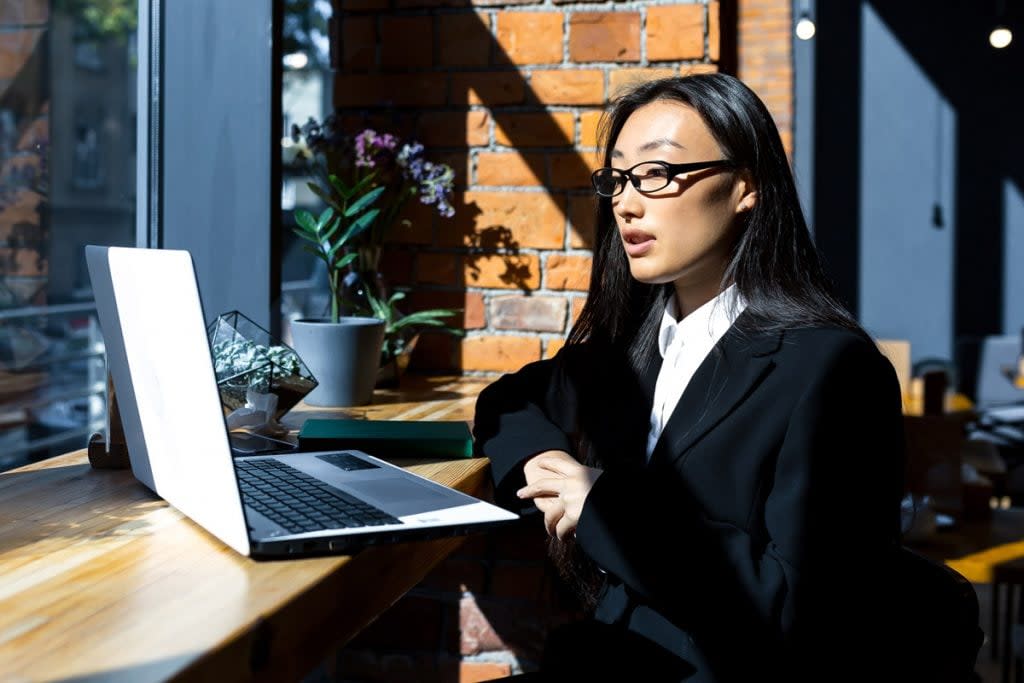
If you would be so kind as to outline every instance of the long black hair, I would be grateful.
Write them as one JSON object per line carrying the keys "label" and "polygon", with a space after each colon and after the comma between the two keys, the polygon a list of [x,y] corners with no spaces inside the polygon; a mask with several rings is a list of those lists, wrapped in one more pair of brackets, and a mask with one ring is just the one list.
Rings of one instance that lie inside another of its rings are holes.
{"label": "long black hair", "polygon": [[[750,175],[758,195],[754,207],[740,216],[743,223],[723,277],[722,288],[734,282],[747,305],[742,324],[751,332],[813,326],[838,326],[865,334],[855,320],[835,297],[803,217],[789,163],[776,126],[767,108],[752,90],[736,78],[723,74],[703,74],[644,82],[618,97],[603,117],[600,129],[605,166],[611,166],[611,152],[626,121],[637,109],[656,101],[674,101],[690,106],[701,116],[726,158]],[[657,328],[672,285],[649,285],[633,280],[617,229],[610,198],[599,197],[596,212],[595,246],[588,298],[569,336],[569,343],[590,342],[624,351],[634,365],[640,362]]]}

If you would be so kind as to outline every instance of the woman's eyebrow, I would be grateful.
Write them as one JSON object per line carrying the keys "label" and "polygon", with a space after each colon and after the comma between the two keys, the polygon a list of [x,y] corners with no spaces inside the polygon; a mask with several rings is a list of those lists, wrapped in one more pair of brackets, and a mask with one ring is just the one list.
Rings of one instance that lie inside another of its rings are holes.
{"label": "woman's eyebrow", "polygon": [[679,149],[686,150],[685,146],[674,140],[665,137],[661,137],[645,143],[638,148],[637,152],[644,152],[653,150],[665,146],[675,147]]}
{"label": "woman's eyebrow", "polygon": [[[637,149],[638,152],[645,152],[654,150],[664,146],[668,146],[680,149],[685,150],[685,146],[678,142],[669,138],[663,137],[646,142]],[[624,156],[622,151],[616,148],[612,150],[610,156],[613,158],[621,158]]]}

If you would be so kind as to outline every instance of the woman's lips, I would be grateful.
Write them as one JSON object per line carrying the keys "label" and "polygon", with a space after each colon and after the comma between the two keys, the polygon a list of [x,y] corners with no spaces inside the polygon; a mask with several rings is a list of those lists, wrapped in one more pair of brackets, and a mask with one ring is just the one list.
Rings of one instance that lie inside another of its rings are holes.
{"label": "woman's lips", "polygon": [[637,257],[642,256],[648,252],[653,246],[655,239],[653,235],[636,229],[627,229],[621,231],[621,235],[626,252],[631,257]]}

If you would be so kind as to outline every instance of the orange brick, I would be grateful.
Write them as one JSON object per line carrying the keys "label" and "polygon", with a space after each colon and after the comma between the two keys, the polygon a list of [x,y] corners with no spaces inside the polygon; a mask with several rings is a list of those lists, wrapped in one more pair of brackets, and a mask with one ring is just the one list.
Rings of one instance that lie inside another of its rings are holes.
{"label": "orange brick", "polygon": [[376,23],[373,17],[367,16],[347,16],[342,22],[342,59],[347,70],[367,70],[374,66],[377,42]]}
{"label": "orange brick", "polygon": [[414,290],[409,294],[408,298],[399,304],[402,311],[409,312],[433,309],[461,309],[461,313],[454,317],[445,319],[446,324],[464,329],[477,329],[485,326],[485,310],[483,294],[476,292],[431,290],[420,287]]}
{"label": "orange brick", "polygon": [[417,282],[430,284],[449,285],[461,284],[459,280],[458,256],[450,253],[419,253],[416,258]]}
{"label": "orange brick", "polygon": [[467,286],[507,289],[536,290],[540,285],[540,266],[538,256],[533,254],[471,254],[465,256],[464,281]]}
{"label": "orange brick", "polygon": [[439,243],[445,246],[468,246],[487,250],[528,248],[551,249],[562,249],[564,245],[566,204],[564,197],[554,197],[546,192],[477,192],[473,191],[456,198],[456,213],[452,230],[439,230]]}
{"label": "orange brick", "polygon": [[451,91],[450,100],[453,105],[481,105],[492,106],[523,103],[525,97],[526,83],[523,76],[517,71],[508,71],[504,72],[474,72],[455,74],[451,76]]}
{"label": "orange brick", "polygon": [[545,272],[546,288],[556,290],[569,290],[584,291],[588,290],[592,258],[588,256],[553,253],[547,257]]}
{"label": "orange brick", "polygon": [[337,107],[380,106],[426,106],[443,104],[446,98],[445,89],[445,78],[443,74],[423,73],[421,74],[343,74],[336,77],[334,89],[334,102]]}
{"label": "orange brick", "polygon": [[439,45],[439,63],[443,66],[470,66],[475,67],[486,66],[490,60],[490,52],[493,41],[490,29],[490,19],[488,15],[475,13],[442,15],[438,17]]}
{"label": "orange brick", "polygon": [[597,147],[600,143],[598,137],[600,122],[604,112],[599,110],[597,111],[585,111],[580,114],[580,145],[583,147]]}
{"label": "orange brick", "polygon": [[497,42],[504,53],[496,56],[496,63],[527,64],[558,63],[562,61],[563,23],[563,14],[559,12],[514,12],[504,11],[497,14]]}
{"label": "orange brick", "polygon": [[572,300],[571,321],[573,325],[577,322],[586,302],[586,297],[577,297]]}
{"label": "orange brick", "polygon": [[537,101],[547,105],[569,104],[580,105],[595,105],[604,103],[604,73],[598,70],[548,70],[534,70],[530,79],[530,87]]}
{"label": "orange brick", "polygon": [[541,341],[538,337],[514,336],[479,336],[464,339],[461,344],[462,366],[463,370],[478,371],[507,372],[515,371],[529,363],[541,358]]}
{"label": "orange brick", "polygon": [[595,200],[593,195],[571,195],[569,199],[570,247],[594,249]]}
{"label": "orange brick", "polygon": [[463,325],[464,329],[476,329],[485,327],[486,323],[484,300],[483,295],[477,292],[466,292],[464,302]]}
{"label": "orange brick", "polygon": [[570,59],[575,62],[612,61],[638,61],[640,57],[640,14],[636,12],[577,12],[570,15],[570,30],[569,45]]}
{"label": "orange brick", "polygon": [[646,81],[654,80],[669,77],[676,75],[675,69],[638,69],[616,69],[611,71],[609,75],[609,90],[611,97],[616,97],[626,88],[633,86]]}
{"label": "orange brick", "polygon": [[565,346],[565,339],[550,339],[545,342],[544,358],[552,358]]}
{"label": "orange brick", "polygon": [[600,166],[595,154],[587,152],[581,153],[553,153],[549,155],[551,176],[550,181],[551,187],[561,189],[588,188],[592,187],[590,178],[593,171]]}
{"label": "orange brick", "polygon": [[433,43],[432,19],[428,16],[405,16],[401,17],[383,16],[380,21],[381,64],[384,69],[403,69],[413,67],[432,67]]}
{"label": "orange brick", "polygon": [[[716,0],[712,0],[708,5],[708,53],[711,60],[717,62],[720,58],[720,3]],[[788,7],[787,9],[787,22],[788,20]]]}
{"label": "orange brick", "polygon": [[476,177],[476,183],[480,185],[519,186],[534,186],[543,184],[545,176],[545,159],[542,153],[490,152],[482,152],[477,156]]}
{"label": "orange brick", "polygon": [[428,147],[451,147],[484,146],[489,143],[490,135],[489,129],[490,115],[485,111],[465,111],[463,112],[427,112],[420,116],[418,123],[418,139]]}
{"label": "orange brick", "polygon": [[700,63],[685,65],[680,66],[680,75],[685,76],[699,74],[714,73],[718,73],[719,70],[717,64]]}
{"label": "orange brick", "polygon": [[704,7],[700,4],[688,4],[684,5],[660,6],[649,8],[647,16],[647,58],[652,61],[669,61],[683,59],[695,59],[704,57]]}
{"label": "orange brick", "polygon": [[574,142],[574,118],[572,112],[547,112],[545,113],[512,113],[495,115],[495,139],[497,144],[516,147],[551,146],[572,146]]}

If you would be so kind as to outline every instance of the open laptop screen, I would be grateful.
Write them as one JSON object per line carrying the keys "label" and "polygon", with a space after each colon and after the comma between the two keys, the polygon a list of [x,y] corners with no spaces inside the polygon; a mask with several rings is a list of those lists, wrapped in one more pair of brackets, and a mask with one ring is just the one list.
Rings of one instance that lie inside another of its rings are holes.
{"label": "open laptop screen", "polygon": [[204,317],[191,255],[187,251],[88,246],[85,252],[108,356],[108,367],[114,379],[128,448],[135,476],[168,502],[243,555],[249,555],[249,540],[207,338]]}

